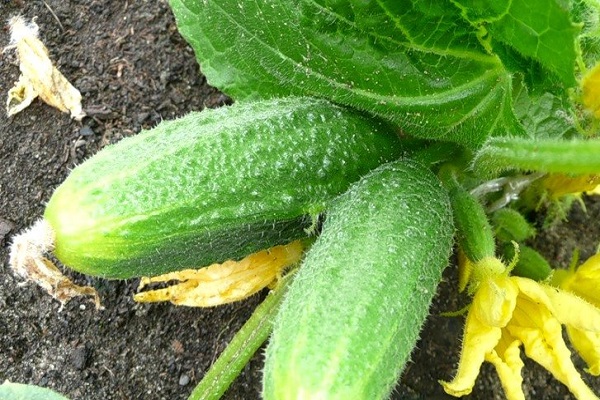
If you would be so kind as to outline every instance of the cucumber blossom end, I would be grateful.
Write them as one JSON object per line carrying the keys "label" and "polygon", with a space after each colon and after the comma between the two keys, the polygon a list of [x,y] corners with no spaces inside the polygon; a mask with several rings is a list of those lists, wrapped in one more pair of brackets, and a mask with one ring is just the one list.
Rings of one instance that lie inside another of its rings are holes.
{"label": "cucumber blossom end", "polygon": [[60,271],[46,256],[54,249],[55,235],[53,229],[45,219],[39,219],[32,226],[13,238],[11,246],[9,263],[15,274],[26,280],[37,284],[63,305],[71,299],[80,296],[92,296],[97,309],[102,308],[99,296],[96,290],[90,286],[80,286],[75,284]]}
{"label": "cucumber blossom end", "polygon": [[[316,98],[294,97],[250,102],[193,113],[172,121],[166,121],[151,129],[107,147],[74,169],[64,182],[55,190],[46,207],[43,225],[52,230],[52,243],[42,250],[29,233],[15,248],[14,266],[22,275],[27,266],[34,265],[39,270],[49,263],[43,255],[51,251],[62,264],[80,273],[111,279],[149,277],[241,259],[252,253],[306,238],[318,230],[318,217],[334,199],[362,176],[382,164],[399,158],[404,153],[404,146],[390,125],[355,111]],[[21,256],[34,251],[35,257]],[[55,271],[44,276],[54,276]]]}
{"label": "cucumber blossom end", "polygon": [[176,305],[196,307],[210,307],[230,303],[244,299],[271,285],[283,276],[286,269],[299,262],[302,256],[305,245],[300,239],[286,245],[277,246],[251,254],[239,261],[229,260],[220,264],[214,264],[198,270],[188,270],[178,271],[154,277],[143,277],[138,288],[138,292],[148,285],[157,283],[178,282],[163,288],[140,292],[133,297],[136,302],[154,302],[169,301]]}

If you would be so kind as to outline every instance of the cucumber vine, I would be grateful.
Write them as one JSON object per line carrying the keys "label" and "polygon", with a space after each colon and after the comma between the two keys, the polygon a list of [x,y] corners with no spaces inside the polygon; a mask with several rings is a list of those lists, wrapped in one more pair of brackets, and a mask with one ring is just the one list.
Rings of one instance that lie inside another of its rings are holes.
{"label": "cucumber vine", "polygon": [[[294,135],[294,125],[320,127],[326,122],[315,112],[277,126],[277,116],[293,114],[294,99],[342,108],[399,137],[402,151],[362,171],[349,190],[315,210],[301,210],[314,221],[308,246],[285,296],[282,282],[250,323],[241,330],[230,351],[226,351],[189,399],[218,398],[248,357],[235,358],[244,347],[254,350],[265,340],[272,319],[275,332],[268,344],[263,396],[268,399],[338,399],[387,398],[414,347],[443,268],[448,262],[453,232],[458,261],[459,286],[473,298],[466,315],[462,353],[455,377],[438,377],[446,393],[459,397],[471,393],[482,362],[494,365],[508,399],[524,399],[521,353],[522,349],[580,399],[597,398],[576,369],[562,334],[564,328],[571,344],[587,364],[587,373],[600,376],[600,298],[596,289],[600,283],[600,258],[592,257],[579,268],[555,272],[550,262],[526,243],[541,228],[526,218],[535,210],[559,218],[581,193],[597,190],[600,179],[600,2],[596,0],[378,0],[272,0],[244,1],[212,0],[169,0],[181,33],[193,48],[202,71],[209,83],[233,98],[237,105],[250,111],[243,115],[232,114],[227,126],[240,126],[252,119],[252,104],[271,104],[263,121],[270,134]],[[360,341],[371,336],[395,350],[361,350]],[[228,254],[226,234],[223,245],[215,250],[222,259],[242,257],[237,253]],[[413,321],[414,332],[406,337],[398,334],[402,321]],[[353,138],[361,128],[355,125],[344,133]],[[229,237],[233,249],[243,235]],[[327,173],[308,181],[330,180]],[[214,123],[213,113],[199,124]],[[420,300],[413,303],[406,293],[412,293]],[[285,143],[293,152],[295,138]],[[342,162],[340,154],[326,162]],[[390,179],[389,170],[402,171]],[[253,334],[258,320],[261,334]],[[314,145],[335,145],[325,140]],[[235,207],[236,196],[226,206]],[[394,268],[407,269],[400,276]]]}
{"label": "cucumber vine", "polygon": [[[352,107],[397,125],[408,148],[406,156],[422,161],[437,173],[449,192],[457,231],[457,248],[461,256],[460,277],[476,300],[485,296],[477,288],[497,283],[495,276],[525,279],[522,290],[544,290],[555,286],[567,297],[575,290],[550,279],[554,272],[547,261],[525,243],[536,231],[524,216],[546,204],[552,215],[564,215],[572,197],[596,187],[596,174],[600,174],[600,142],[597,138],[600,97],[600,71],[595,65],[600,59],[600,3],[594,0],[442,1],[283,1],[246,2],[238,4],[226,1],[170,0],[182,34],[193,47],[202,70],[209,82],[241,102],[262,98],[308,95]],[[513,327],[509,314],[505,314],[504,328],[493,331],[511,343],[510,352],[502,354],[497,346],[463,349],[458,374],[452,382],[443,384],[447,392],[458,396],[470,393],[475,378],[461,375],[466,365],[478,371],[478,363],[472,356],[495,364],[508,398],[521,398],[520,367],[508,356],[518,354],[521,343],[529,352],[531,343],[506,327]],[[558,359],[565,365],[573,365],[568,356],[560,352],[536,359],[581,398],[590,395],[574,369],[558,371],[547,365],[548,357]],[[598,332],[583,340],[571,334],[572,345],[580,350],[600,347]],[[550,310],[546,321],[576,329],[547,301]],[[600,361],[599,352],[581,350],[591,372]],[[590,319],[600,318],[600,300],[593,303]],[[291,381],[302,387],[302,378],[289,371]],[[330,399],[334,390],[318,393]],[[469,312],[467,335],[474,319]],[[277,336],[268,348],[280,346]],[[502,260],[515,261],[509,269]],[[512,298],[521,303],[526,294]],[[549,332],[536,329],[540,338]],[[376,334],[377,327],[364,327]]]}

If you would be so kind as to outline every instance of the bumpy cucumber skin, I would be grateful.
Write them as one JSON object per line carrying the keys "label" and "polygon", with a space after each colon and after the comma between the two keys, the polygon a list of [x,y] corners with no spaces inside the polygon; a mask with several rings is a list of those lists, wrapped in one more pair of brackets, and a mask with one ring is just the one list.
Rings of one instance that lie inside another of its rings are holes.
{"label": "bumpy cucumber skin", "polygon": [[266,354],[263,388],[264,398],[268,400],[311,399],[380,399],[388,396],[413,348],[444,268],[447,264],[452,245],[453,227],[448,195],[434,175],[424,167],[411,161],[401,160],[381,167],[369,174],[338,199],[328,210],[322,233],[308,253],[293,282],[274,323],[274,330]]}
{"label": "bumpy cucumber skin", "polygon": [[364,174],[381,164],[402,155],[401,143],[389,126],[322,100],[307,98],[291,98],[242,104],[191,114],[177,120],[162,123],[155,128],[110,146],[76,168],[50,199],[44,216],[56,233],[54,254],[63,264],[86,274],[117,278],[155,275],[186,268],[198,268],[212,263],[241,257],[258,250],[287,242],[306,235],[305,229],[312,224],[311,217],[322,211],[328,202]]}
{"label": "bumpy cucumber skin", "polygon": [[449,189],[449,193],[453,211],[455,224],[457,228],[457,240],[460,247],[464,252],[467,258],[473,262],[477,262],[485,258],[491,257],[495,257],[495,238],[490,223],[481,203],[471,194],[457,184]]}

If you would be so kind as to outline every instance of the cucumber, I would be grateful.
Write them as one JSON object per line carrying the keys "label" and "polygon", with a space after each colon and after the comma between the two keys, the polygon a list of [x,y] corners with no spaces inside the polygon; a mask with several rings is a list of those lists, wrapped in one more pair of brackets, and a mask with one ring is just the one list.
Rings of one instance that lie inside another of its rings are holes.
{"label": "cucumber", "polygon": [[457,230],[457,241],[460,248],[471,262],[475,263],[483,259],[490,257],[494,257],[496,248],[495,237],[487,216],[480,201],[458,184],[447,181],[452,208],[454,215],[454,219]]}
{"label": "cucumber", "polygon": [[266,352],[263,389],[265,399],[378,399],[387,397],[394,385],[416,342],[452,247],[453,225],[448,195],[435,176],[426,167],[405,159],[382,166],[367,175],[332,203],[328,210],[321,234],[307,254],[274,321],[274,330]]}
{"label": "cucumber", "polygon": [[289,242],[303,236],[330,200],[371,169],[400,155],[402,150],[400,141],[388,125],[323,100],[308,98],[290,98],[233,105],[219,109],[193,113],[122,141],[103,150],[76,168],[56,190],[47,205],[44,216],[54,233],[54,254],[63,264],[82,273],[110,278],[126,278],[157,275],[187,268],[194,268],[241,257],[262,249]]}

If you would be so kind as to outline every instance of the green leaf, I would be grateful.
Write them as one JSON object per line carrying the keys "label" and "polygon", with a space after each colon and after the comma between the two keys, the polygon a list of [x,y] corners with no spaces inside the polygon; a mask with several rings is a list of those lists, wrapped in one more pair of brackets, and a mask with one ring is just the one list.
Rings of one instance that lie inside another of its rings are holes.
{"label": "green leaf", "polygon": [[573,7],[571,11],[571,15],[574,21],[583,26],[579,36],[579,45],[581,49],[581,58],[579,62],[584,70],[587,68],[592,68],[600,59],[600,2],[593,0],[579,0],[573,2]]}
{"label": "green leaf", "polygon": [[209,82],[237,100],[261,97],[304,95],[327,98],[335,102],[365,110],[394,122],[410,134],[422,138],[449,140],[473,147],[479,146],[487,137],[508,134],[521,135],[523,131],[512,111],[512,78],[498,57],[487,53],[481,45],[474,29],[460,16],[460,10],[443,0],[416,1],[381,0],[375,3],[356,0],[271,0],[235,2],[224,0],[170,0],[181,33],[192,46]]}
{"label": "green leaf", "polygon": [[49,389],[37,386],[17,383],[6,381],[0,386],[0,400],[68,400],[67,398]]}
{"label": "green leaf", "polygon": [[577,134],[575,114],[569,103],[549,92],[535,93],[529,93],[525,86],[517,84],[518,89],[515,92],[514,100],[515,108],[515,114],[525,129],[528,135],[533,138],[566,138],[575,137]]}
{"label": "green leaf", "polygon": [[522,55],[536,60],[549,71],[555,74],[566,87],[576,87],[575,70],[576,60],[578,56],[577,41],[581,26],[572,22],[570,13],[569,2],[561,0],[455,0],[454,3],[462,9],[464,18],[480,29],[482,38],[493,48],[493,42],[498,41],[513,48]]}

